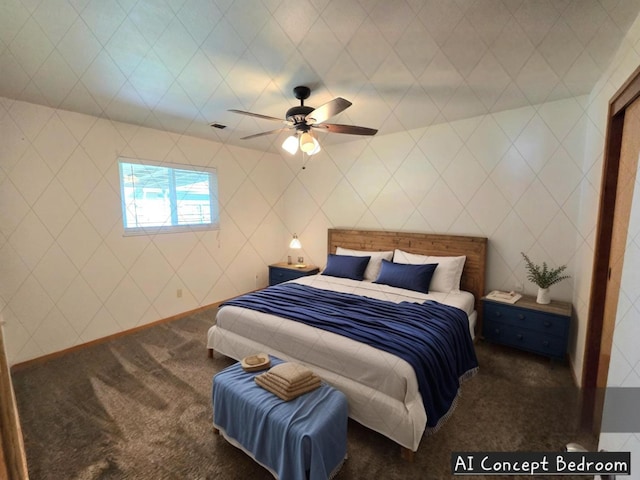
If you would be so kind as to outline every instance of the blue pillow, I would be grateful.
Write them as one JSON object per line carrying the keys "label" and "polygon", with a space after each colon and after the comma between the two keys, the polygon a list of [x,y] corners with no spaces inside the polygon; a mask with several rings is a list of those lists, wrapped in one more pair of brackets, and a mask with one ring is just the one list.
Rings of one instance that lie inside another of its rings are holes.
{"label": "blue pillow", "polygon": [[354,280],[363,280],[365,270],[371,257],[369,256],[354,256],[329,254],[327,258],[327,264],[322,274],[330,276],[353,279]]}
{"label": "blue pillow", "polygon": [[392,286],[420,292],[424,293],[428,293],[431,280],[434,272],[438,264],[421,264],[419,265],[394,263],[383,259],[380,273],[374,283],[385,284]]}

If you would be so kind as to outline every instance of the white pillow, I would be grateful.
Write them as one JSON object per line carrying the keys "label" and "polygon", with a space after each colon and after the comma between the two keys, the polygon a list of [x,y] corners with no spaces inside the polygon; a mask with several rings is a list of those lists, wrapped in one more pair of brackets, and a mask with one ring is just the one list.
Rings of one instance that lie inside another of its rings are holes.
{"label": "white pillow", "polygon": [[452,292],[456,293],[460,291],[460,281],[467,256],[431,256],[414,254],[396,249],[394,253],[393,261],[396,263],[413,264],[424,264],[437,263],[438,265],[433,275],[429,289],[435,291],[446,293]]}
{"label": "white pillow", "polygon": [[393,251],[384,251],[380,252],[376,251],[367,251],[353,250],[337,247],[336,252],[337,255],[364,256],[369,256],[371,257],[364,273],[364,280],[368,280],[373,281],[377,279],[381,269],[382,259],[385,259],[391,261],[393,257]]}

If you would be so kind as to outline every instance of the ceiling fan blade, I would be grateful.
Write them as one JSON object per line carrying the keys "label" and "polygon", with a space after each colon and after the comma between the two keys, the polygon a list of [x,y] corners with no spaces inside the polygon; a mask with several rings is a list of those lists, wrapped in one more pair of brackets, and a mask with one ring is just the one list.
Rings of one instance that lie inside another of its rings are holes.
{"label": "ceiling fan blade", "polygon": [[316,124],[321,123],[343,111],[353,104],[345,99],[337,96],[336,98],[313,110],[305,117],[308,124]]}
{"label": "ceiling fan blade", "polygon": [[325,130],[332,133],[337,133],[359,135],[366,135],[371,136],[376,134],[378,130],[370,128],[358,126],[337,124],[324,123],[322,124],[316,124],[312,125],[313,128],[317,128]]}
{"label": "ceiling fan blade", "polygon": [[234,109],[230,109],[227,111],[240,114],[254,117],[268,120],[282,122],[282,123],[286,123],[286,121],[282,119],[255,113],[240,110]]}
{"label": "ceiling fan blade", "polygon": [[272,131],[267,131],[239,138],[242,140],[250,139],[254,138],[271,134],[278,133],[283,131],[287,131],[290,129],[288,128],[279,128],[281,129],[270,130]]}

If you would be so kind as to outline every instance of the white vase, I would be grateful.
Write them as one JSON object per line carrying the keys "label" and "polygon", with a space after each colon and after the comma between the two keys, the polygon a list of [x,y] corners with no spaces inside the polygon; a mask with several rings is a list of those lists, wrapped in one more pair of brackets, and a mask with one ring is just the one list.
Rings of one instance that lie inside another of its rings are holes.
{"label": "white vase", "polygon": [[540,288],[539,286],[536,302],[540,304],[549,304],[551,301],[549,288]]}

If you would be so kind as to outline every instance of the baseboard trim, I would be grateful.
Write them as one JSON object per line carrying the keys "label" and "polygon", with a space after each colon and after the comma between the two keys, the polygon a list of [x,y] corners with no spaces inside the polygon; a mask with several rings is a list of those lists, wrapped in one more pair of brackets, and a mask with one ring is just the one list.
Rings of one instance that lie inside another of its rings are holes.
{"label": "baseboard trim", "polygon": [[33,365],[42,363],[88,347],[100,344],[156,326],[174,321],[210,308],[216,308],[225,301],[222,301],[199,307],[195,309],[177,314],[167,318],[162,319],[119,332],[84,343],[73,346],[65,349],[12,365],[9,371],[15,372]]}

